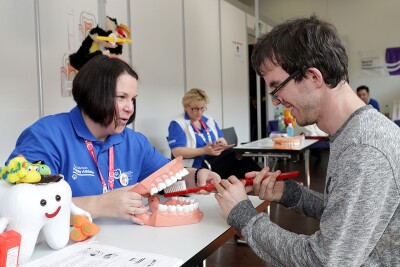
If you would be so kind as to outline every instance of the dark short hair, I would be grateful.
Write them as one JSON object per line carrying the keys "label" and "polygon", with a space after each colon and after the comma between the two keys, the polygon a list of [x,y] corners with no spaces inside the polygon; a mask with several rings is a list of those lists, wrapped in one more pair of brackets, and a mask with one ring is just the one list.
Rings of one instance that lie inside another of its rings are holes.
{"label": "dark short hair", "polygon": [[298,75],[294,80],[301,81],[305,74],[306,69],[310,67],[315,67],[321,72],[325,82],[332,88],[337,86],[339,82],[343,80],[348,81],[348,58],[346,54],[345,49],[341,42],[333,25],[319,19],[314,15],[309,18],[300,18],[289,20],[275,27],[268,33],[258,40],[256,44],[251,57],[252,65],[258,75],[262,76],[264,75],[262,70],[267,59],[275,65],[280,66],[288,73],[291,74],[297,70],[302,70],[302,75]]}
{"label": "dark short hair", "polygon": [[[72,91],[73,97],[79,108],[95,122],[105,126],[109,125],[113,120],[115,123],[118,116],[115,103],[116,86],[118,77],[125,73],[130,75],[136,79],[138,79],[137,73],[124,61],[118,58],[114,58],[103,55],[98,55],[87,62],[78,72],[73,81]],[[136,112],[136,107],[134,112],[128,122],[128,124],[134,120]],[[134,99],[134,106],[136,106],[136,102]]]}
{"label": "dark short hair", "polygon": [[369,95],[369,89],[366,85],[363,85],[359,86],[356,90],[357,93],[362,90],[366,90],[366,91]]}

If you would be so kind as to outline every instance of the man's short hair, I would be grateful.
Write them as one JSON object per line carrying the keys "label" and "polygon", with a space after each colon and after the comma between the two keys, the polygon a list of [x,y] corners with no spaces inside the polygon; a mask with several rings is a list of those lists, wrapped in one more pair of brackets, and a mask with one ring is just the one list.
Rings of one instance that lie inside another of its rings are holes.
{"label": "man's short hair", "polygon": [[298,70],[302,70],[302,74],[295,77],[295,81],[301,81],[305,75],[307,68],[314,67],[318,69],[322,74],[324,81],[329,87],[334,88],[343,80],[348,81],[348,58],[344,48],[337,34],[336,29],[333,25],[320,19],[314,15],[309,18],[300,18],[289,20],[275,27],[268,33],[258,40],[253,51],[251,59],[253,67],[259,76],[263,76],[263,69],[266,61],[270,61],[274,65],[281,66],[283,70],[290,74]]}
{"label": "man's short hair", "polygon": [[356,91],[357,93],[362,90],[366,90],[369,95],[369,89],[366,85],[362,85],[360,86],[356,89]]}

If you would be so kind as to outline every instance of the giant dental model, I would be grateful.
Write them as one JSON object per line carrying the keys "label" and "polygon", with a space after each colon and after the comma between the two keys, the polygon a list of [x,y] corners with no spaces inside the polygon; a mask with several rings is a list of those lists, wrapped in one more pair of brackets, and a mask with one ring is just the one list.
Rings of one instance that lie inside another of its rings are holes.
{"label": "giant dental model", "polygon": [[48,245],[53,249],[57,250],[66,246],[69,240],[70,228],[70,217],[71,213],[75,215],[83,215],[87,217],[91,220],[90,214],[76,206],[72,202],[72,193],[69,185],[60,174],[60,180],[58,181],[45,184],[36,184],[22,183],[14,185],[0,179],[0,233],[6,230],[14,230],[21,234],[21,240],[19,258],[19,263],[23,263],[29,260],[34,250],[39,233],[41,231]]}
{"label": "giant dental model", "polygon": [[157,193],[172,185],[183,177],[187,175],[188,171],[183,166],[182,161],[182,157],[178,157],[173,160],[136,185],[131,190],[145,197],[148,197],[149,209],[149,213],[134,215],[144,222],[144,224],[157,227],[162,226],[174,226],[198,223],[203,218],[203,213],[199,208],[197,200],[184,197],[173,197],[172,199],[168,199],[163,205]]}

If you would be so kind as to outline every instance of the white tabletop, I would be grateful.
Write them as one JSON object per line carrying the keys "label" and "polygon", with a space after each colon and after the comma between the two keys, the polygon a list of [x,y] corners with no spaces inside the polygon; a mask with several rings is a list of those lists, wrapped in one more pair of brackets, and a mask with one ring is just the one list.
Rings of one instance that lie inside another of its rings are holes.
{"label": "white tabletop", "polygon": [[279,150],[293,150],[297,151],[302,150],[308,147],[317,142],[318,142],[318,140],[312,139],[308,139],[302,140],[301,144],[297,146],[279,146],[279,148],[276,147],[278,146],[275,146],[272,138],[265,138],[237,146],[233,149],[238,149],[249,150],[258,149]]}
{"label": "white tabletop", "polygon": [[[182,259],[184,263],[190,259],[231,228],[222,216],[220,208],[212,193],[209,195],[194,195],[191,197],[199,200],[199,208],[203,211],[204,215],[201,221],[197,224],[169,227],[162,227],[142,226],[136,225],[127,220],[108,218],[100,218],[93,221],[101,227],[101,231],[96,235],[95,240],[103,244],[136,251],[153,253]],[[36,246],[31,261],[55,252],[45,244],[42,243]],[[257,197],[250,196],[249,197],[255,208],[264,202]]]}

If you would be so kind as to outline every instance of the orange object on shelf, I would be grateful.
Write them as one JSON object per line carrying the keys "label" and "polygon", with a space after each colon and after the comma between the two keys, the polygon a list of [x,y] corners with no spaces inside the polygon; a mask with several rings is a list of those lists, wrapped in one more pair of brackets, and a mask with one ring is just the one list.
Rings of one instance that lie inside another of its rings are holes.
{"label": "orange object on shelf", "polygon": [[0,266],[14,267],[18,266],[18,260],[21,241],[21,235],[17,232],[13,230],[10,230],[0,234]]}
{"label": "orange object on shelf", "polygon": [[296,121],[295,118],[291,115],[290,110],[285,107],[283,111],[284,122],[287,127],[289,123],[292,123],[292,125],[295,129],[296,125]]}

